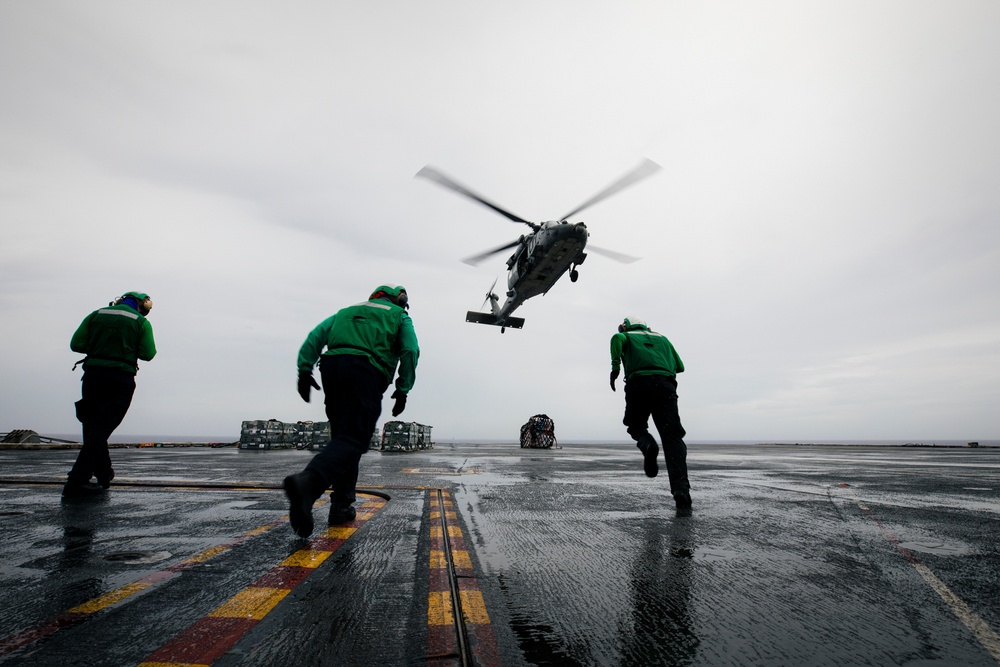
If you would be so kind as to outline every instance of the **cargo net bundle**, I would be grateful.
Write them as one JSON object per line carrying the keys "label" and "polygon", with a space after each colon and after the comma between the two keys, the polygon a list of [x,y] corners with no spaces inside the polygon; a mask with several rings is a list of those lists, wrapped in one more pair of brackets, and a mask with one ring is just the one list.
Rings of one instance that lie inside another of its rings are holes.
{"label": "cargo net bundle", "polygon": [[378,447],[373,446],[378,432],[374,434],[371,448],[386,452],[410,452],[432,448],[431,431],[431,426],[414,422],[388,421],[383,426],[381,436]]}
{"label": "cargo net bundle", "polygon": [[520,448],[561,448],[558,444],[554,432],[554,421],[545,414],[538,414],[530,418],[528,422],[521,427],[520,434]]}
{"label": "cargo net bundle", "polygon": [[303,421],[292,423],[287,423],[272,419],[270,420],[251,420],[242,422],[239,449],[321,449],[330,441],[330,429],[329,422],[319,422]]}

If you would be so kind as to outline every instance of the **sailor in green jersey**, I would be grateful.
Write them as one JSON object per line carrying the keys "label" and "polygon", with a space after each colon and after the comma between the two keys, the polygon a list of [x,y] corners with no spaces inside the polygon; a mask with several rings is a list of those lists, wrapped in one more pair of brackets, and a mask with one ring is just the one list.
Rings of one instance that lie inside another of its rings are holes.
{"label": "sailor in green jersey", "polygon": [[644,469],[647,476],[654,477],[658,474],[658,445],[648,429],[648,420],[651,416],[662,441],[670,486],[678,511],[690,511],[691,502],[686,460],[685,431],[680,421],[677,404],[676,374],[684,371],[683,363],[670,341],[665,336],[651,330],[642,319],[627,316],[611,339],[610,346],[612,366],[610,381],[612,391],[624,363],[626,408],[623,421],[644,457]]}
{"label": "sailor in green jersey", "polygon": [[[94,311],[84,319],[71,338],[70,347],[75,352],[87,354],[83,361],[82,398],[76,404],[77,416],[83,427],[83,445],[69,474],[62,494],[64,498],[97,496],[106,492],[114,476],[107,440],[125,417],[134,393],[138,360],[149,361],[157,354],[151,325],[146,318],[152,307],[152,301],[146,293],[128,292],[104,308]],[[96,475],[97,483],[90,481]]]}
{"label": "sailor in green jersey", "polygon": [[327,488],[332,488],[328,525],[353,521],[357,513],[353,506],[360,458],[368,449],[370,439],[381,412],[382,397],[399,369],[395,382],[393,416],[398,416],[405,408],[408,393],[414,384],[419,348],[412,321],[407,313],[409,296],[403,286],[385,284],[376,288],[367,301],[344,308],[322,322],[309,333],[298,354],[298,392],[309,403],[311,390],[320,388],[311,374],[318,359],[325,398],[325,411],[330,423],[331,441],[310,462],[302,472],[285,477],[283,485],[290,504],[290,520],[293,530],[301,537],[308,537],[313,529],[312,506]]}

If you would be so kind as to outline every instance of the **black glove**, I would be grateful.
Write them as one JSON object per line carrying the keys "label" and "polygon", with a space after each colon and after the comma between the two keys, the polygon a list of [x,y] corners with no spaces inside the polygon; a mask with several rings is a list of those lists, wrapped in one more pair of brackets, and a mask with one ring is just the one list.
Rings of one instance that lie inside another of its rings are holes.
{"label": "black glove", "polygon": [[397,388],[391,396],[391,397],[395,402],[391,412],[394,417],[400,415],[404,410],[406,405],[407,395]]}
{"label": "black glove", "polygon": [[616,380],[619,376],[620,372],[619,370],[612,370],[610,376],[610,384],[612,391],[616,391],[616,387],[615,384]]}
{"label": "black glove", "polygon": [[320,389],[320,385],[314,379],[311,372],[303,371],[299,373],[297,389],[299,394],[305,402],[310,402],[311,388]]}

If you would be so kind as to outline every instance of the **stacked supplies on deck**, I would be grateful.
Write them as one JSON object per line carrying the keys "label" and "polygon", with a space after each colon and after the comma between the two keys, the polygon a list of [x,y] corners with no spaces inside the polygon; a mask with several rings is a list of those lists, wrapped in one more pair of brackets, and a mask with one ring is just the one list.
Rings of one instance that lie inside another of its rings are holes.
{"label": "stacked supplies on deck", "polygon": [[554,421],[545,414],[538,414],[530,418],[528,422],[521,427],[520,434],[520,444],[521,448],[560,448],[556,439],[554,432]]}
{"label": "stacked supplies on deck", "polygon": [[320,449],[326,445],[330,439],[330,433],[329,422],[298,421],[294,425],[295,429],[292,435],[292,443],[298,449]]}
{"label": "stacked supplies on deck", "polygon": [[431,426],[413,422],[389,421],[383,425],[380,451],[393,452],[410,452],[432,447],[431,434]]}
{"label": "stacked supplies on deck", "polygon": [[242,422],[239,449],[287,449],[293,447],[297,449],[320,449],[330,441],[329,422],[318,422],[304,421],[287,423],[274,419],[268,420],[250,420]]}
{"label": "stacked supplies on deck", "polygon": [[278,420],[272,419],[268,420],[250,420],[242,422],[239,449],[283,449],[291,447],[290,436],[286,435],[285,424]]}

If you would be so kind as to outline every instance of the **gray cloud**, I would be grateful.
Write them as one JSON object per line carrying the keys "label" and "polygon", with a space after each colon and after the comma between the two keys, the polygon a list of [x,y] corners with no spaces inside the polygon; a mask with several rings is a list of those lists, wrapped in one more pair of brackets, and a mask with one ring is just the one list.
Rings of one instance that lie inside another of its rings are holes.
{"label": "gray cloud", "polygon": [[[321,404],[303,404],[294,392],[294,355],[309,329],[339,307],[361,300],[381,281],[406,283],[423,355],[406,417],[434,425],[436,437],[514,438],[527,416],[546,411],[564,438],[624,439],[621,396],[607,389],[608,338],[623,315],[636,313],[674,340],[689,369],[681,378],[682,414],[692,439],[995,438],[1000,321],[998,294],[1000,136],[997,132],[1000,9],[989,3],[713,3],[694,5],[519,3],[487,8],[444,2],[384,6],[324,4],[45,2],[0,4],[0,212],[2,239],[0,430],[76,431],[71,407],[79,392],[67,340],[84,315],[126,290],[141,289],[155,296],[152,320],[161,354],[139,372],[137,397],[120,433],[234,436],[243,418],[322,419]],[[644,156],[662,165],[662,172],[583,213],[595,244],[644,258],[626,267],[592,254],[574,285],[567,281],[521,307],[526,329],[504,333],[463,323],[504,267],[502,255],[472,269],[458,259],[517,238],[522,227],[413,175],[430,163],[510,210],[535,221],[557,217],[602,188]]]}

